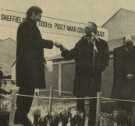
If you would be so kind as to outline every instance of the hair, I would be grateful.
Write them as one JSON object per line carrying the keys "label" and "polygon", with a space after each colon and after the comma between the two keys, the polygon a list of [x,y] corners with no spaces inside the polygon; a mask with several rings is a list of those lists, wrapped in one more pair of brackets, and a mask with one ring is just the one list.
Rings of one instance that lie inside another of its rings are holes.
{"label": "hair", "polygon": [[85,33],[88,34],[89,32],[93,32],[97,33],[97,26],[95,22],[88,22],[86,27],[85,28]]}
{"label": "hair", "polygon": [[96,28],[97,28],[97,26],[95,22],[90,21],[89,20],[88,25],[91,24]]}
{"label": "hair", "polygon": [[36,14],[42,13],[42,9],[40,7],[36,6],[32,6],[27,10],[26,14],[26,18],[29,18],[32,14],[34,12]]}

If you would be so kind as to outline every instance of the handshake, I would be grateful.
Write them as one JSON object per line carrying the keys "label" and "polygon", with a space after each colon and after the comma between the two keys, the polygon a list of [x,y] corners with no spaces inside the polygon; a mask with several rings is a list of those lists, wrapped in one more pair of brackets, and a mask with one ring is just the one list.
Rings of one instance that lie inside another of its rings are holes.
{"label": "handshake", "polygon": [[54,43],[55,47],[59,48],[61,51],[67,50],[66,49],[62,44],[55,42]]}

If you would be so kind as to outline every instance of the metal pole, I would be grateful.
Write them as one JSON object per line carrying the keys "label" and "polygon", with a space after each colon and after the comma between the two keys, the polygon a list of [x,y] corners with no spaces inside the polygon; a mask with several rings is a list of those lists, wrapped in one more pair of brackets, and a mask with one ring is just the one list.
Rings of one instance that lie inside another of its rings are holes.
{"label": "metal pole", "polygon": [[60,97],[62,93],[62,64],[60,64],[62,63],[58,64],[58,90],[59,92],[58,91]]}
{"label": "metal pole", "polygon": [[17,125],[14,124],[14,120],[16,108],[16,101],[17,97],[16,93],[18,92],[19,88],[15,89],[14,89],[11,96],[12,96],[12,98],[11,103],[12,103],[11,107],[11,111],[9,117],[9,126],[23,126],[21,124]]}
{"label": "metal pole", "polygon": [[96,113],[96,126],[98,126],[99,122],[100,124],[99,119],[101,111],[101,101],[100,96],[101,98],[101,92],[97,92],[97,100]]}
{"label": "metal pole", "polygon": [[53,95],[53,87],[51,85],[50,90],[49,103],[49,115],[51,115],[52,111],[52,103],[53,97],[52,99]]}

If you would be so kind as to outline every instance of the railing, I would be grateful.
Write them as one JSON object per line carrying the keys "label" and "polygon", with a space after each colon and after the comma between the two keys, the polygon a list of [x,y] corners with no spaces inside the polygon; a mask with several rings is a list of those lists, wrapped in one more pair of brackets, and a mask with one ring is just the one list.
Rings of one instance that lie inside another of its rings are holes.
{"label": "railing", "polygon": [[[5,97],[5,98],[10,100],[11,102],[10,101],[11,105],[10,108],[11,110],[9,114],[9,126],[22,126],[20,125],[15,125],[14,123],[14,119],[16,108],[16,100],[17,96],[28,97],[34,97],[35,100],[36,98],[38,103],[39,101],[37,100],[46,100],[50,101],[47,103],[49,103],[48,108],[48,113],[51,114],[53,110],[52,107],[53,109],[53,102],[62,101],[64,106],[67,103],[64,101],[71,101],[71,100],[75,102],[78,99],[83,99],[87,101],[93,99],[97,99],[97,104],[96,121],[96,126],[120,126],[120,125],[115,119],[119,112],[117,111],[116,110],[111,113],[103,112],[102,113],[102,108],[104,105],[105,104],[111,104],[116,103],[120,101],[125,102],[129,102],[127,103],[131,102],[134,103],[135,101],[133,100],[117,99],[108,98],[100,96],[102,95],[101,92],[99,92],[97,93],[97,97],[88,97],[82,98],[70,97],[72,96],[68,97],[57,97],[53,96],[53,89],[51,88],[49,92],[50,92],[50,96],[46,97],[47,96],[36,96],[38,95],[34,96],[24,95],[18,94],[18,88],[17,88],[13,90],[11,95],[6,95],[0,94],[1,97]],[[125,124],[125,126],[129,126],[127,125]],[[55,105],[54,108],[56,107]],[[71,105],[70,107],[72,107]],[[43,90],[42,91],[43,93]]]}

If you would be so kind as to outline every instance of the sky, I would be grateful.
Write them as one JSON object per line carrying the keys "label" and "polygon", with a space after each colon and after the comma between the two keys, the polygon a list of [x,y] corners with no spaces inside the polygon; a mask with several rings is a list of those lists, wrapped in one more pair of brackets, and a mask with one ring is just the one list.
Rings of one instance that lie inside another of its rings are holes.
{"label": "sky", "polygon": [[95,21],[98,25],[102,25],[104,23],[115,13],[121,8],[125,8],[130,10],[134,10],[135,12],[135,1],[133,0],[0,0],[0,8],[4,8],[6,9],[25,12],[31,5],[35,5],[40,6],[43,10],[45,16],[60,18],[77,21],[87,23],[85,22],[91,21]]}

